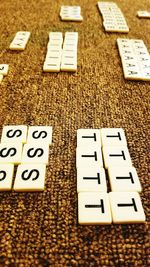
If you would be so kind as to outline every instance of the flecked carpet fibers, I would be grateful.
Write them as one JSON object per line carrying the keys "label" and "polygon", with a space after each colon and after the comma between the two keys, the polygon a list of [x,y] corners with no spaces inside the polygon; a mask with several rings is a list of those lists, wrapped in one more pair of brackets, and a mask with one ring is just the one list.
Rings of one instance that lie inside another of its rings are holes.
{"label": "flecked carpet fibers", "polygon": [[[13,124],[38,125],[53,125],[53,144],[50,148],[49,163],[47,169],[45,191],[41,193],[24,193],[0,192],[0,266],[21,267],[35,266],[70,267],[74,266],[91,267],[101,266],[128,267],[149,267],[148,258],[149,254],[148,217],[149,200],[148,193],[149,182],[148,173],[148,116],[149,92],[150,86],[149,82],[128,81],[124,79],[116,42],[117,37],[143,39],[150,52],[150,20],[136,18],[137,10],[150,10],[150,0],[115,0],[123,12],[130,28],[129,34],[105,33],[102,26],[102,20],[96,5],[97,1],[91,0],[38,0],[6,0],[0,2],[0,63],[7,63],[11,66],[8,75],[0,85],[0,135],[4,125]],[[141,196],[147,220],[145,224],[98,226],[78,226],[77,211],[76,170],[75,166],[76,132],[77,128],[101,128],[103,127],[120,127],[124,128],[127,138],[130,154],[134,165],[138,172],[143,189]],[[42,68],[46,52],[49,31],[78,31],[79,35],[78,56],[78,70],[76,74],[64,73],[43,74]],[[61,4],[80,5],[84,19],[83,23],[61,22],[59,18],[59,13]],[[24,52],[11,52],[8,48],[15,34],[19,30],[31,31],[31,37]]]}

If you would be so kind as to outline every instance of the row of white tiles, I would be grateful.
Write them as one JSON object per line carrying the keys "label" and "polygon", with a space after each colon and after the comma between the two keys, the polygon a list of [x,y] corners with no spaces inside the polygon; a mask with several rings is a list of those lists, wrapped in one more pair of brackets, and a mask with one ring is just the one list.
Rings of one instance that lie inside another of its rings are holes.
{"label": "row of white tiles", "polygon": [[111,188],[111,191],[117,192],[121,191],[130,192],[134,191],[137,192],[141,192],[142,190],[139,178],[138,177],[136,170],[133,166],[121,167],[123,166],[114,166],[108,167],[107,171],[102,167],[96,166],[98,167],[95,167],[91,164],[87,164],[77,168],[77,191],[78,193],[83,192],[108,192],[106,178],[106,173],[107,173]]}
{"label": "row of white tiles", "polygon": [[124,75],[125,79],[150,81],[150,55],[143,41],[144,40],[136,39],[124,39],[118,38],[117,41],[119,52],[121,58]]}
{"label": "row of white tiles", "polygon": [[[100,129],[78,129],[77,132],[76,166],[77,170],[77,182],[78,204],[78,220],[80,224],[105,224],[113,222],[118,223],[144,222],[145,220],[144,210],[143,210],[139,194],[142,190],[141,185],[136,170],[133,166],[127,146],[127,141],[125,135],[124,130],[120,128],[104,128]],[[107,181],[106,176],[108,176],[112,192],[108,194],[107,191]],[[132,208],[130,213],[130,207],[136,206],[136,210]],[[131,205],[132,201],[136,205]]]}
{"label": "row of white tiles", "polygon": [[24,31],[20,31],[18,32],[17,32],[13,40],[10,44],[9,49],[12,50],[24,50],[27,44],[30,37],[30,32]]}
{"label": "row of white tiles", "polygon": [[[65,32],[64,45],[63,42],[63,36],[61,32],[50,32],[49,37],[50,40],[47,47],[47,53],[44,64],[43,69],[46,72],[59,72],[60,70],[65,71],[73,71],[73,72],[77,70],[77,56],[78,32]],[[122,62],[124,74],[125,79],[139,80],[150,81],[150,55],[143,41],[142,40],[130,39],[132,40],[118,38],[117,41]],[[4,79],[2,77],[8,73],[8,64],[0,64],[0,82]],[[27,40],[31,34],[28,32],[21,32],[21,31],[16,34],[18,36],[24,36],[19,38],[21,43],[24,39]],[[20,46],[16,46],[15,48],[20,50]]]}
{"label": "row of white tiles", "polygon": [[112,192],[108,193],[102,192],[82,192],[78,194],[78,220],[79,224],[91,224],[89,225],[96,224],[111,224],[112,222],[115,224],[141,223],[145,223],[145,216],[140,197],[139,193],[135,192]]}
{"label": "row of white tiles", "polygon": [[[27,164],[21,163],[17,168],[17,169],[16,173],[14,178],[14,164],[10,163],[4,164],[0,163],[0,191],[9,191],[13,189],[13,190],[22,192],[25,191],[42,191],[44,190],[46,171],[46,164],[41,164],[43,163],[37,164]],[[14,183],[13,185],[13,181],[14,179]]]}
{"label": "row of white tiles", "polygon": [[64,42],[63,41],[63,36],[61,32],[50,32],[49,35],[49,42],[47,46],[47,52],[45,60],[43,67],[43,71],[46,72],[52,72],[67,71],[73,71],[73,72],[77,70],[77,55],[78,37],[78,33],[76,32],[67,32],[65,33]]}
{"label": "row of white tiles", "polygon": [[61,20],[66,21],[79,21],[79,22],[83,20],[83,17],[81,15],[81,10],[80,6],[61,6],[60,12],[60,16]]}
{"label": "row of white tiles", "polygon": [[129,29],[124,16],[122,12],[119,7],[118,7],[116,3],[112,2],[98,2],[98,8],[101,14],[102,14],[103,20],[103,25],[105,29],[105,31],[109,32],[113,32],[128,33],[129,31]]}
{"label": "row of white tiles", "polygon": [[6,76],[8,74],[9,66],[8,64],[0,64],[0,84],[2,81],[4,76]]}
{"label": "row of white tiles", "polygon": [[13,180],[14,176],[14,166],[19,165],[17,169],[13,190],[18,191],[40,191],[44,190],[46,167],[48,163],[49,151],[49,146],[52,142],[52,126],[32,126],[28,127],[25,125],[10,125],[8,126],[4,126],[3,128],[0,146],[0,191],[8,190],[12,189]]}

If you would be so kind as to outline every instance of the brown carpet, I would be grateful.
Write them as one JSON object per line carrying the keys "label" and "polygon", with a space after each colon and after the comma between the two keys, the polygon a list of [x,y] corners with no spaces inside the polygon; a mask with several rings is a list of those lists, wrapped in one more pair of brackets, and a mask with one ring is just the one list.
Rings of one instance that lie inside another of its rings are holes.
{"label": "brown carpet", "polygon": [[[119,0],[115,1],[123,11],[130,27],[130,34],[109,34],[104,32],[101,17],[96,6],[97,0],[20,0],[6,0],[0,2],[0,63],[10,63],[10,70],[8,76],[4,78],[0,90],[0,127],[10,124],[43,125],[53,125],[53,144],[50,149],[49,164],[47,168],[46,187],[44,193],[0,193],[0,266],[21,267],[35,266],[70,267],[74,266],[91,267],[101,266],[126,267],[148,267],[149,244],[148,231],[148,210],[149,206],[148,189],[149,184],[148,171],[148,110],[150,82],[124,81],[119,55],[116,44],[116,37],[139,38],[143,39],[150,52],[150,20],[136,18],[137,10],[150,10],[150,0]],[[143,189],[141,196],[147,219],[146,223],[142,225],[78,226],[77,218],[76,170],[75,165],[76,132],[77,128],[89,128],[96,128],[107,127],[121,127],[125,129],[131,157],[139,175]],[[42,68],[46,52],[49,31],[78,31],[79,35],[78,56],[78,71],[74,74],[67,73],[51,74],[42,74]],[[80,5],[84,19],[83,23],[61,22],[59,18],[60,4]],[[29,30],[32,34],[25,52],[12,52],[8,50],[9,44],[18,30]]]}

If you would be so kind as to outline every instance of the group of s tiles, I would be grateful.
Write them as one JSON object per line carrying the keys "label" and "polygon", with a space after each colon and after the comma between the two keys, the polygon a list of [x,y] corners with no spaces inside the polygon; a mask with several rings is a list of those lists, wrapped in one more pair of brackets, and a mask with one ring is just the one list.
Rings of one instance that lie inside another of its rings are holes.
{"label": "group of s tiles", "polygon": [[[77,136],[76,162],[77,176],[78,210],[78,220],[79,224],[108,224],[113,223],[141,223],[145,221],[145,216],[139,193],[142,191],[141,185],[136,170],[132,164],[124,131],[120,128],[104,128],[100,129],[77,129]],[[48,165],[49,147],[52,143],[52,126],[36,126],[16,125],[3,126],[0,148],[0,191],[14,190],[20,192],[44,191],[46,171],[46,165]],[[107,193],[108,191],[107,186],[108,182],[106,177],[109,177],[111,192]]]}
{"label": "group of s tiles", "polygon": [[49,155],[49,147],[52,143],[52,126],[36,126],[16,125],[9,125],[3,127],[0,146],[0,191],[6,191],[10,190],[19,191],[43,191],[44,189],[46,170],[46,165],[48,165]]}
{"label": "group of s tiles", "polygon": [[[104,128],[100,129],[78,129],[77,132],[76,166],[77,176],[78,210],[78,220],[79,224],[97,224],[126,223],[141,223],[145,221],[145,216],[141,201],[140,194],[142,190],[140,182],[136,170],[133,166],[128,148],[125,134],[123,128]],[[108,180],[109,180],[111,190],[108,194]]]}
{"label": "group of s tiles", "polygon": [[[49,32],[49,41],[47,47],[47,52],[43,67],[43,72],[57,72],[64,71],[73,72],[77,71],[77,56],[78,34],[77,32],[66,32],[64,38],[64,43],[63,40],[63,36],[62,32]],[[144,40],[128,39],[122,39],[118,38],[117,41],[118,46],[123,68],[124,76],[125,79],[135,80],[139,80],[150,81],[150,55],[143,41]],[[129,32],[129,28],[126,22],[124,15],[121,10],[116,3],[112,2],[97,2],[98,8],[103,18],[103,25],[106,32],[127,33]],[[80,6],[61,6],[60,14],[61,20],[66,21],[82,21],[81,10]],[[30,36],[30,32],[25,31],[17,32],[14,38],[9,47],[12,50],[24,50],[26,46]],[[0,82],[2,81],[4,76],[8,73],[8,64],[0,64]],[[137,13],[138,17],[145,18],[150,18],[150,12],[146,11],[138,11]]]}

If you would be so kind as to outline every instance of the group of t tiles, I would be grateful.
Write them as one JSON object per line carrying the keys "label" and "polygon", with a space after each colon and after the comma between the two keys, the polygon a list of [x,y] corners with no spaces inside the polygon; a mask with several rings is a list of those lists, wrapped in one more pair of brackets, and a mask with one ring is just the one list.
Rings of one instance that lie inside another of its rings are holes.
{"label": "group of t tiles", "polygon": [[[145,216],[139,193],[142,191],[141,185],[135,168],[133,167],[129,152],[127,145],[127,142],[123,128],[103,128],[101,129],[78,129],[77,132],[76,166],[77,172],[77,182],[78,204],[78,220],[79,224],[95,224],[128,223],[141,223],[145,221]],[[107,186],[108,182],[106,178],[108,176],[110,184],[111,192],[107,193]]]}
{"label": "group of t tiles", "polygon": [[67,32],[65,33],[64,42],[63,41],[63,36],[62,32],[50,32],[49,35],[49,41],[47,47],[47,52],[43,68],[44,73],[45,72],[52,72],[67,71],[76,71],[77,69],[77,53],[78,37],[78,33],[76,32]]}
{"label": "group of t tiles", "polygon": [[[144,40],[128,39],[122,39],[118,38],[117,41],[118,46],[123,68],[124,75],[125,79],[150,81],[150,55],[143,41]],[[110,2],[98,2],[98,6],[99,10],[102,15],[103,19],[103,23],[105,30],[105,31],[110,32],[129,33],[129,29],[123,14],[119,7],[118,7],[116,3]],[[150,13],[146,11],[138,11],[137,15],[140,17],[150,18]]]}
{"label": "group of t tiles", "polygon": [[46,170],[46,165],[48,165],[49,151],[49,147],[52,143],[52,126],[31,126],[27,127],[26,125],[3,126],[1,141],[0,146],[0,191],[6,191],[12,189],[16,191],[43,191],[44,189]]}

